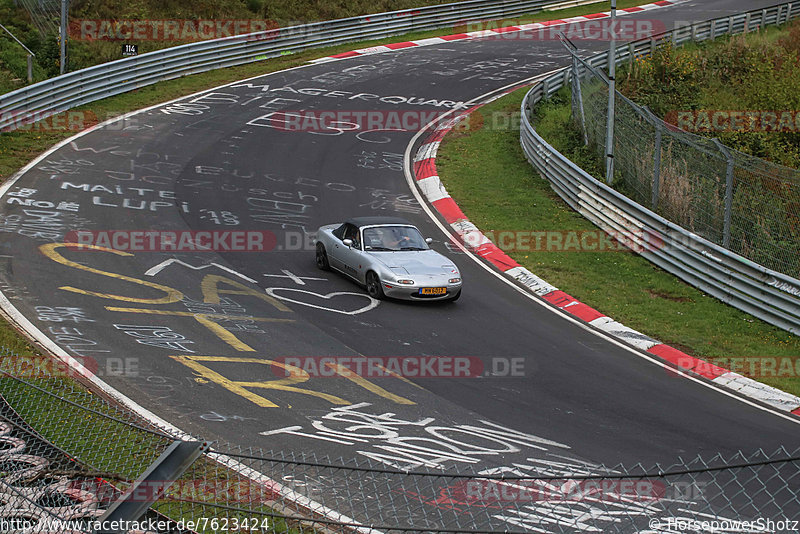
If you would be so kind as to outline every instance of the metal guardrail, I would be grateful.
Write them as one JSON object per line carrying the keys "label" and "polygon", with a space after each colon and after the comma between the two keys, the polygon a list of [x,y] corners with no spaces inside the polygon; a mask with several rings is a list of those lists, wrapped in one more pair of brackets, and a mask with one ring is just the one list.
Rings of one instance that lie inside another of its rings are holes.
{"label": "metal guardrail", "polygon": [[[531,88],[523,101],[520,140],[527,159],[550,183],[555,192],[573,208],[602,229],[641,237],[634,238],[642,256],[663,269],[724,302],[800,336],[800,280],[764,267],[688,231],[640,205],[591,176],[553,148],[534,130],[529,113],[538,102],[553,94],[570,81],[571,69],[566,67]],[[781,24],[800,16],[800,2],[790,2],[678,28],[651,38],[633,42],[617,50],[615,61],[619,63],[647,54],[663,43],[670,41],[675,44],[713,39],[719,36],[746,32],[768,25]],[[609,53],[601,53],[586,61],[594,67],[601,68],[608,65]]]}
{"label": "metal guardrail", "polygon": [[244,64],[316,47],[324,47],[348,42],[379,39],[408,32],[440,28],[480,20],[490,20],[532,13],[559,2],[559,0],[469,0],[462,2],[354,17],[277,29],[182,45],[110,62],[59,76],[0,96],[0,130],[12,130],[22,124],[91,102],[162,81],[216,69]]}

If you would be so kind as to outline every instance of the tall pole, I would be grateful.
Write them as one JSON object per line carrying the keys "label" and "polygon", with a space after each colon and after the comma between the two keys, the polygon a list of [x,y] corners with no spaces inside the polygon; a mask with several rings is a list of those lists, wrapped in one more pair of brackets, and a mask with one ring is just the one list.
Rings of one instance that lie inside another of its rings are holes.
{"label": "tall pole", "polygon": [[66,69],[66,46],[67,36],[68,0],[61,0],[61,7],[60,36],[60,74],[64,74]]}
{"label": "tall pole", "polygon": [[608,59],[609,69],[609,93],[606,144],[606,181],[609,185],[612,183],[614,175],[614,133],[615,101],[616,43],[616,0],[611,0],[611,39]]}

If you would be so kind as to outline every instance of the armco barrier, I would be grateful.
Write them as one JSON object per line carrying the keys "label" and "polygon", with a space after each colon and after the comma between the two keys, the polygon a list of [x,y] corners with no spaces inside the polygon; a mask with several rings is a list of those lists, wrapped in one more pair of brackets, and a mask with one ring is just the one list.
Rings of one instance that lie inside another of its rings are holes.
{"label": "armco barrier", "polygon": [[162,81],[216,69],[244,64],[310,48],[328,46],[348,42],[377,39],[408,32],[440,28],[480,20],[490,20],[536,12],[550,5],[558,4],[558,0],[507,0],[499,2],[488,0],[470,0],[462,2],[383,13],[296,26],[182,45],[106,63],[59,76],[0,96],[0,130],[14,129],[29,117],[41,119],[54,113]]}
{"label": "armco barrier", "polygon": [[[565,68],[532,87],[523,101],[520,140],[528,161],[550,182],[553,189],[574,209],[604,230],[650,236],[649,243],[639,242],[642,256],[663,269],[724,302],[800,336],[800,280],[766,268],[681,228],[594,178],[557,151],[538,134],[531,123],[530,110],[541,100],[555,93],[570,80],[570,68]],[[722,35],[748,32],[767,25],[780,24],[800,16],[800,2],[790,2],[679,28],[652,38],[634,42],[617,50],[616,63],[647,54],[661,44],[670,41],[675,44],[712,39]],[[608,66],[608,53],[601,53],[587,61],[594,67]],[[652,247],[652,240],[660,240],[663,244]]]}

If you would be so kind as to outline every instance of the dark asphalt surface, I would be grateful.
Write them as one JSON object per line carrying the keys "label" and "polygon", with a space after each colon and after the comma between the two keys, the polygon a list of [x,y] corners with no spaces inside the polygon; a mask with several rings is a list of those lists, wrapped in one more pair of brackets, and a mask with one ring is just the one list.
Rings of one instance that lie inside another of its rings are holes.
{"label": "dark asphalt surface", "polygon": [[[799,425],[667,372],[534,303],[444,244],[445,238],[413,200],[402,171],[402,155],[416,131],[362,131],[286,132],[274,128],[275,112],[373,110],[442,112],[490,91],[562,66],[567,59],[559,42],[504,39],[450,43],[299,68],[238,83],[140,113],[117,125],[96,130],[53,152],[23,175],[4,197],[0,222],[0,276],[12,305],[70,354],[96,359],[107,383],[185,431],[249,446],[346,457],[389,454],[388,466],[420,468],[420,456],[406,463],[382,447],[389,442],[363,437],[331,413],[349,403],[364,403],[357,410],[420,423],[415,425],[389,424],[400,436],[437,438],[422,445],[430,448],[446,434],[482,468],[504,467],[522,459],[560,454],[600,464],[673,463],[677,458],[798,447]],[[426,306],[389,301],[362,313],[346,314],[369,304],[363,290],[338,275],[316,270],[312,246],[299,250],[303,234],[354,215],[400,215],[414,222],[462,270],[466,290],[458,303]],[[524,376],[401,380],[393,378],[369,379],[379,389],[342,378],[311,378],[296,391],[275,389],[272,368],[262,362],[284,356],[466,356],[480,358],[489,369],[494,359],[524,359]],[[58,248],[47,257],[39,248],[77,230],[268,230],[276,234],[278,247],[272,252],[136,252],[133,256]],[[707,19],[773,2],[714,1],[688,3],[630,17],[658,19],[670,28],[676,21]],[[497,453],[492,424],[560,443],[536,448],[530,436]],[[216,320],[239,340],[226,340],[188,314],[200,312],[227,316]],[[141,281],[182,291],[182,302],[158,303],[168,294]],[[137,368],[122,377],[108,375],[122,357]],[[144,273],[172,258],[203,270],[172,263],[151,276]],[[324,423],[340,432],[311,437]],[[597,51],[608,44],[578,42],[579,47]],[[241,285],[220,282],[218,302],[213,298],[221,276]],[[481,431],[454,429],[461,424],[481,427]],[[57,252],[75,264],[52,261]],[[282,301],[265,299],[267,288]],[[175,359],[180,356],[210,357],[204,360]]]}

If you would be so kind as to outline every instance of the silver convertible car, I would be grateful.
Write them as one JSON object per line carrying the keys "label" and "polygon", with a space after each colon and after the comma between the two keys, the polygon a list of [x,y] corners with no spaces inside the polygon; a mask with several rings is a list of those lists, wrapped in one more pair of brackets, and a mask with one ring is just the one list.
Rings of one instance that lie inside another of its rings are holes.
{"label": "silver convertible car", "polygon": [[460,297],[462,286],[461,274],[453,262],[428,246],[432,239],[424,239],[417,228],[404,219],[389,217],[359,217],[350,219],[345,222],[320,227],[317,234],[316,253],[316,265],[323,270],[333,269],[347,275],[366,288],[370,296],[376,299],[387,297],[409,300],[455,300]]}

